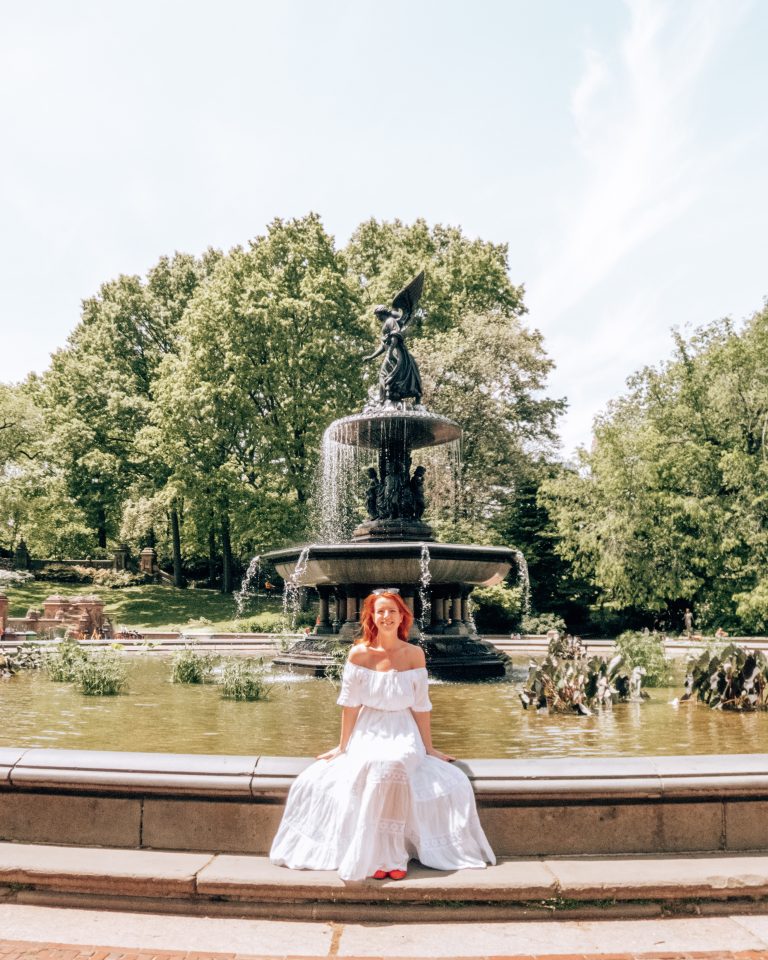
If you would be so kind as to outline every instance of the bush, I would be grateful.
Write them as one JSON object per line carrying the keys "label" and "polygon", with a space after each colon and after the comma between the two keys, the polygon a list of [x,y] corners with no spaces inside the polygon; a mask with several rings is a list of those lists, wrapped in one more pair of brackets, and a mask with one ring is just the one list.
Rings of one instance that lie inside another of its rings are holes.
{"label": "bush", "polygon": [[89,696],[108,696],[115,695],[121,692],[127,683],[127,669],[123,658],[115,652],[110,651],[97,654],[88,657],[80,663],[77,669],[76,681],[81,692]]}
{"label": "bush", "polygon": [[0,593],[4,588],[14,586],[34,580],[34,576],[31,572],[25,571],[19,571],[0,569]]}
{"label": "bush", "polygon": [[714,709],[740,711],[768,710],[768,661],[761,651],[749,651],[735,644],[730,644],[718,652],[706,651],[688,659],[688,673],[685,684],[687,690],[681,700],[689,700],[695,692],[698,699]]}
{"label": "bush", "polygon": [[172,660],[171,679],[172,683],[199,684],[204,683],[210,680],[212,671],[217,660],[211,655],[200,653],[186,647],[177,653]]}
{"label": "bush", "polygon": [[265,675],[265,669],[261,660],[234,658],[228,658],[224,663],[221,679],[222,698],[240,701],[255,701],[268,699],[271,684],[267,683]]}
{"label": "bush", "polygon": [[76,682],[81,664],[88,659],[88,653],[75,640],[62,640],[54,650],[46,651],[43,660],[43,667],[50,679],[56,682]]}
{"label": "bush", "polygon": [[530,615],[522,618],[520,626],[522,634],[535,635],[543,635],[554,629],[562,634],[566,628],[565,621],[559,615],[549,612],[545,612],[540,614]]}
{"label": "bush", "polygon": [[672,674],[671,663],[665,656],[663,635],[656,633],[646,633],[638,631],[625,631],[616,640],[616,649],[630,668],[637,667],[642,667],[646,670],[644,685],[648,687],[665,687],[670,685],[672,681]]}
{"label": "bush", "polygon": [[[638,674],[631,679],[619,655],[608,661],[601,657],[583,658],[562,660],[548,655],[541,664],[532,660],[526,685],[519,694],[524,710],[530,706],[541,712],[571,713],[586,716],[592,715],[591,708],[609,706],[620,700],[639,699],[641,678]],[[633,682],[637,685],[633,691]]]}
{"label": "bush", "polygon": [[510,630],[519,619],[522,607],[522,592],[520,587],[510,587],[508,583],[503,582],[494,586],[477,588],[472,592],[473,614],[478,630],[506,632]]}
{"label": "bush", "polygon": [[756,633],[765,633],[768,629],[768,580],[762,580],[751,592],[738,593],[733,597],[737,604],[736,609],[737,615],[746,629]]}

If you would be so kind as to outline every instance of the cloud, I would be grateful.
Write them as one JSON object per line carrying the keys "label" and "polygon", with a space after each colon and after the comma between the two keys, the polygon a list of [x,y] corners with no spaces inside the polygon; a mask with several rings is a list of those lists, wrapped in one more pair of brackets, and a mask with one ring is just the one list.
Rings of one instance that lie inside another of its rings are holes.
{"label": "cloud", "polygon": [[747,4],[716,0],[699,0],[694,4],[672,4],[651,0],[626,0],[630,23],[616,46],[603,52],[591,47],[584,50],[584,69],[570,95],[571,115],[584,174],[583,187],[566,212],[564,229],[529,287],[528,301],[540,324],[551,330],[573,306],[598,286],[626,256],[677,219],[699,198],[716,157],[702,157],[696,147],[696,126],[691,117],[691,100],[721,41],[742,16]]}

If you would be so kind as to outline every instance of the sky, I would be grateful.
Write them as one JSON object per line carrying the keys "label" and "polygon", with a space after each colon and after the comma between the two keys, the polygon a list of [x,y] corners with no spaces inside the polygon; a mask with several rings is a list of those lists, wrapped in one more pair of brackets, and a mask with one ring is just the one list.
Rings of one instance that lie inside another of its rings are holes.
{"label": "sky", "polygon": [[271,220],[318,212],[340,246],[369,217],[459,225],[468,236],[508,245],[511,280],[526,287],[527,324],[540,330],[554,366],[547,393],[569,400],[561,426],[563,456],[590,442],[593,418],[624,390],[627,376],[670,355],[673,327],[685,332],[727,315],[740,322],[762,306],[768,291],[766,158],[768,154],[768,3],[756,0],[304,0],[0,0],[0,382],[15,382],[44,369],[78,322],[81,301],[118,274],[143,274],[164,254],[231,248],[263,233]]}

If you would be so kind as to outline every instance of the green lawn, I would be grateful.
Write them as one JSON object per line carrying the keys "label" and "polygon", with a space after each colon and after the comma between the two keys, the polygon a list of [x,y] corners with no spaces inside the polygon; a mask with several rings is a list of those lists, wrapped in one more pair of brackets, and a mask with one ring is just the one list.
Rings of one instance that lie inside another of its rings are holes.
{"label": "green lawn", "polygon": [[116,589],[104,589],[88,584],[81,585],[54,581],[32,581],[24,584],[7,586],[2,589],[9,600],[9,617],[23,617],[28,609],[33,607],[41,609],[43,600],[53,594],[68,596],[91,594],[99,595],[105,604],[105,611],[114,626],[125,625],[137,629],[175,630],[203,617],[219,630],[234,629],[260,629],[260,622],[274,630],[275,616],[282,612],[281,598],[259,598],[257,610],[254,602],[247,608],[244,620],[234,625],[235,603],[232,597],[213,590],[199,589],[178,590],[172,587],[153,584]]}

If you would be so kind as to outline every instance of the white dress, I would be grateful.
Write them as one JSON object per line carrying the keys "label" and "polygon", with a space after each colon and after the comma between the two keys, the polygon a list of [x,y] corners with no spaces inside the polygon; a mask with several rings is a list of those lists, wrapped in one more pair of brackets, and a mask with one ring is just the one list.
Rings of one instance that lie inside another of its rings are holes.
{"label": "white dress", "polygon": [[318,760],[298,776],[289,792],[285,812],[270,852],[271,862],[296,869],[337,870],[343,880],[363,880],[378,870],[405,870],[410,857],[418,859],[423,865],[440,870],[483,867],[496,860],[478,819],[472,787],[463,771],[450,763],[428,756],[412,713],[431,710],[426,668],[381,672],[347,663],[344,669],[338,705],[350,707],[362,706],[346,751],[331,760]]}

